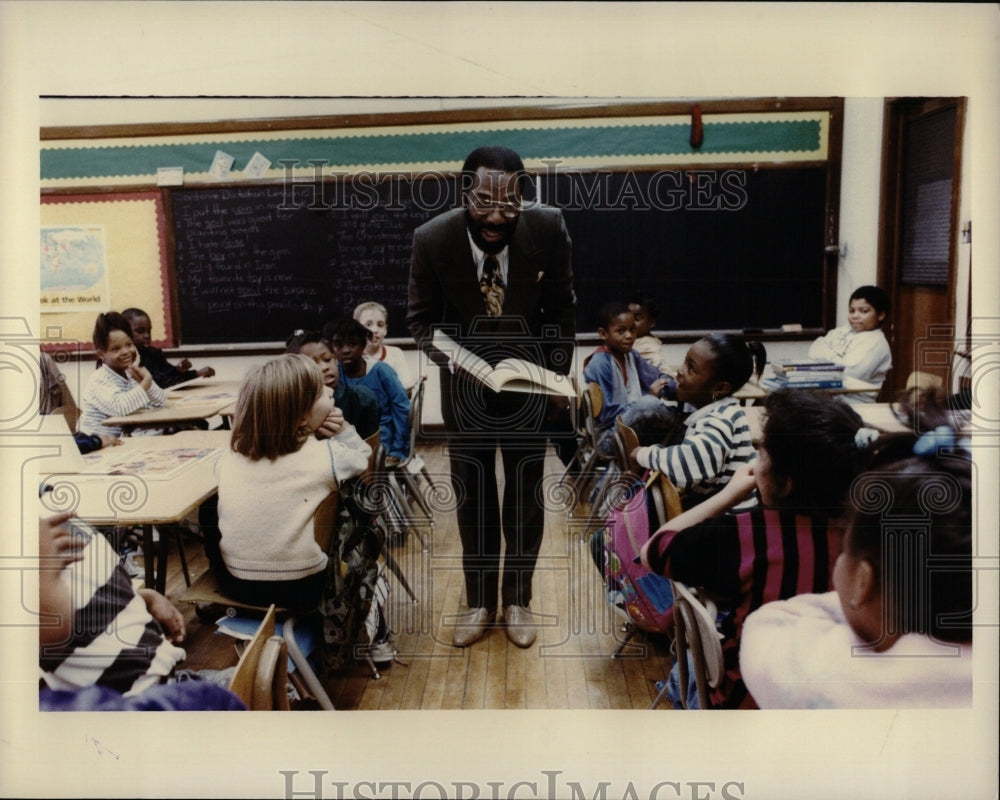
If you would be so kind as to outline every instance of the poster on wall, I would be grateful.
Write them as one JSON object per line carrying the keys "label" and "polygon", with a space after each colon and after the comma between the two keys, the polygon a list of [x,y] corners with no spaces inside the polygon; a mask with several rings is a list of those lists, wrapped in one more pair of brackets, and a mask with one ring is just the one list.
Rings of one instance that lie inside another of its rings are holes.
{"label": "poster on wall", "polygon": [[104,311],[110,308],[108,272],[104,225],[76,225],[72,226],[42,226],[41,231],[41,253],[40,258],[41,294],[40,301],[43,311],[72,311],[87,310]]}

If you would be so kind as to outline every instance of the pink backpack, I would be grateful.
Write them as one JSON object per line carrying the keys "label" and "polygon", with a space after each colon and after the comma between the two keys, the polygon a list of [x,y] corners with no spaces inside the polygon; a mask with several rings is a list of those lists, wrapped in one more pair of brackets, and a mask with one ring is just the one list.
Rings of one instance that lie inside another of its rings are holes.
{"label": "pink backpack", "polygon": [[667,634],[673,632],[673,594],[669,580],[652,572],[636,561],[642,547],[651,536],[651,521],[655,516],[643,476],[630,487],[608,515],[603,533],[603,573],[606,583],[607,600],[632,623],[643,631]]}

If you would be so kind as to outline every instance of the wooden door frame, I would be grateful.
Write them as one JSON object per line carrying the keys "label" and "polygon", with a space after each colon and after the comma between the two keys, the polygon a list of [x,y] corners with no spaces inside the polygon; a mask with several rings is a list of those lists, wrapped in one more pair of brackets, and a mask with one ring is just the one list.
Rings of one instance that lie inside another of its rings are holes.
{"label": "wooden door frame", "polygon": [[[889,293],[892,310],[890,316],[900,307],[900,267],[902,256],[902,197],[904,132],[906,124],[915,118],[952,107],[956,109],[951,195],[951,214],[949,234],[949,281],[944,291],[946,306],[951,309],[952,341],[957,340],[958,332],[953,330],[956,316],[956,302],[958,270],[958,241],[966,97],[893,97],[884,100],[882,160],[879,209],[879,234],[877,264],[877,282]],[[894,366],[886,380],[880,400],[893,399],[904,386],[910,370],[895,368],[909,362],[898,357],[902,347],[911,347],[911,343],[899,342],[892,326],[888,332]],[[939,368],[921,368],[941,375],[947,387],[951,385],[950,364]]]}

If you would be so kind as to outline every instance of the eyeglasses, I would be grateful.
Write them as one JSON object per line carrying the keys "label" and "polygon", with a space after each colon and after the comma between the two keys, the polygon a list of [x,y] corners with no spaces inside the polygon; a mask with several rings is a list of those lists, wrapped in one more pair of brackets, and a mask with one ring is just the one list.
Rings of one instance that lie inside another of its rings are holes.
{"label": "eyeglasses", "polygon": [[493,201],[482,197],[469,191],[468,196],[470,204],[478,213],[490,213],[494,211],[499,211],[506,219],[512,219],[518,216],[521,212],[522,208],[520,202],[514,203]]}

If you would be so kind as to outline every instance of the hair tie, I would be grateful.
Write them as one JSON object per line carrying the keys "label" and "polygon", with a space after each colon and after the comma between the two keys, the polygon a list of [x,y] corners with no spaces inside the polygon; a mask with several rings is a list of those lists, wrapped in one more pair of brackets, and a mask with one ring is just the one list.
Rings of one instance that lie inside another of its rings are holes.
{"label": "hair tie", "polygon": [[292,335],[295,336],[300,336],[304,334],[306,332],[302,329],[298,329],[294,330]]}
{"label": "hair tie", "polygon": [[880,437],[880,431],[869,427],[861,427],[856,432],[854,441],[855,445],[858,449],[863,449]]}
{"label": "hair tie", "polygon": [[934,457],[940,449],[952,449],[955,445],[955,438],[953,429],[946,425],[942,425],[921,435],[913,445],[913,454],[922,457]]}

